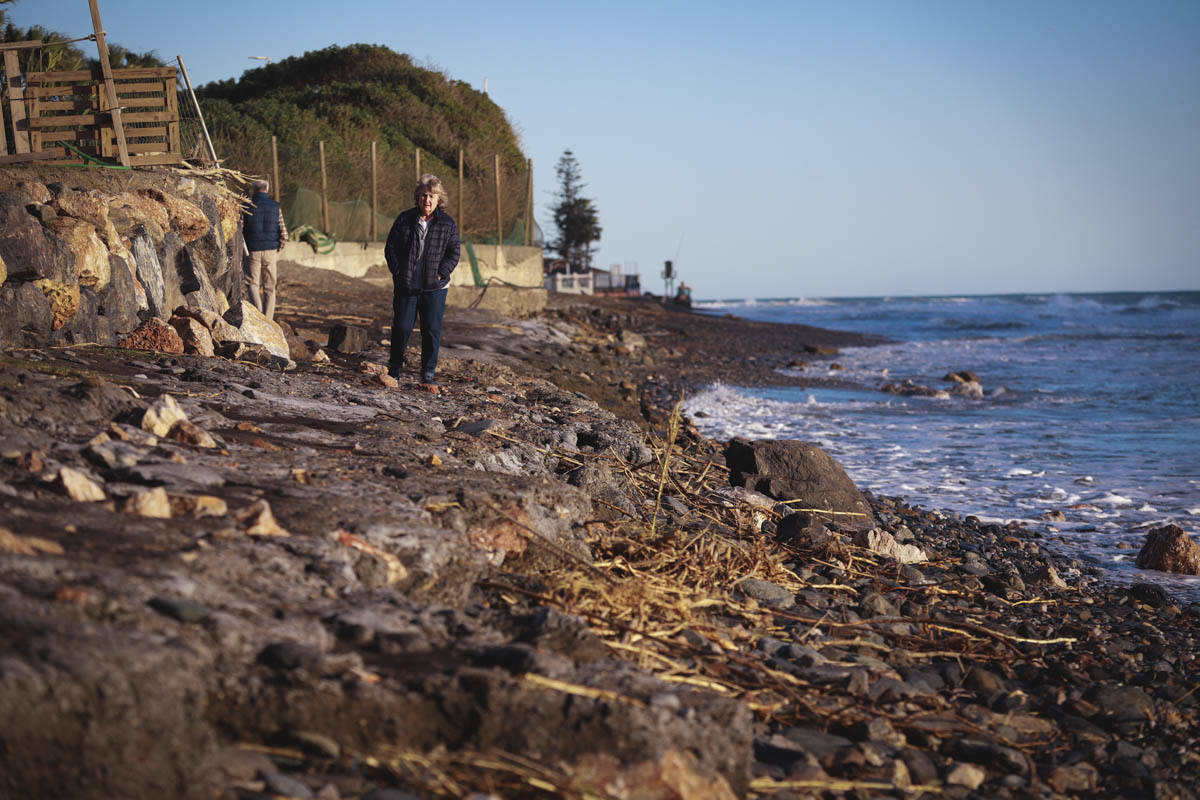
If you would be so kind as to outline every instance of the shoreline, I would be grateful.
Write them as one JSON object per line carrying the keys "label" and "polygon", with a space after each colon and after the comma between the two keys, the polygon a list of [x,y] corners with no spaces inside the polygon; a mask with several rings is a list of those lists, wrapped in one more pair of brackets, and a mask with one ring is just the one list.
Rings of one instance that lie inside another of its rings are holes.
{"label": "shoreline", "polygon": [[[390,316],[390,294],[375,284],[281,265],[279,315],[305,340],[337,320],[368,329],[368,349],[283,373],[243,362],[87,347],[8,350],[2,361],[3,436],[0,587],[6,598],[0,671],[1,788],[30,795],[325,796],[382,800],[384,789],[447,795],[446,784],[522,798],[570,795],[616,785],[707,796],[946,796],[951,797],[1190,796],[1200,722],[1194,676],[1200,607],[1182,608],[1153,587],[1112,587],[1081,579],[1027,530],[950,517],[888,497],[866,497],[880,532],[927,557],[903,564],[878,552],[846,522],[733,487],[723,448],[669,413],[680,392],[719,374],[740,385],[782,385],[775,367],[813,347],[865,342],[858,334],[726,319],[606,300],[556,302],[540,317],[519,321],[480,311],[447,310],[441,395],[422,393],[408,375],[393,389],[371,367],[387,360],[379,339]],[[170,396],[212,443],[173,428],[149,439],[144,413]],[[63,467],[90,475],[104,499],[67,501]],[[160,489],[167,516],[141,512]]]}

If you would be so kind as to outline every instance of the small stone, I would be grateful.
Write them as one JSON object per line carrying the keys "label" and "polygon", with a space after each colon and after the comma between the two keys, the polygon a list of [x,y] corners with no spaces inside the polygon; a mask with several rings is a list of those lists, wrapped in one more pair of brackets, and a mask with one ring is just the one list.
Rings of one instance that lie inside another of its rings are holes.
{"label": "small stone", "polygon": [[68,467],[62,467],[59,473],[59,484],[73,500],[81,502],[100,502],[106,500],[106,495],[101,486],[79,471]]}
{"label": "small stone", "polygon": [[277,771],[269,771],[259,773],[267,786],[274,795],[301,800],[312,800],[315,796],[311,788],[298,779]]}
{"label": "small stone", "polygon": [[1067,588],[1068,584],[1062,579],[1053,565],[1048,563],[1043,563],[1036,566],[1032,571],[1025,575],[1026,582],[1035,585],[1047,585],[1058,588]]}
{"label": "small stone", "polygon": [[986,772],[979,766],[967,763],[957,763],[946,776],[945,783],[955,785],[961,785],[972,791],[976,790],[986,780]]}
{"label": "small stone", "polygon": [[860,531],[854,538],[853,542],[856,546],[865,548],[873,552],[895,560],[903,564],[924,562],[928,558],[922,549],[914,545],[901,544],[888,532],[878,528],[865,531]]}
{"label": "small stone", "polygon": [[1145,691],[1137,687],[1127,686],[1101,686],[1094,690],[1089,698],[1099,709],[1102,714],[1117,721],[1143,721],[1153,716],[1154,706],[1152,699]]}
{"label": "small stone", "polygon": [[164,394],[145,411],[141,423],[141,429],[159,437],[165,437],[176,423],[188,420],[186,415],[172,395]]}
{"label": "small stone", "polygon": [[394,389],[399,387],[399,381],[385,372],[374,376],[375,381],[386,388],[390,388]]}
{"label": "small stone", "polygon": [[790,608],[795,605],[795,598],[792,592],[774,583],[767,581],[748,577],[737,581],[737,588],[745,595],[772,607],[783,609]]}
{"label": "small stone", "polygon": [[227,504],[222,498],[206,495],[195,495],[171,494],[168,497],[172,514],[175,516],[196,518],[224,516],[227,512]]}
{"label": "small stone", "polygon": [[185,353],[194,354],[206,357],[214,357],[214,344],[211,332],[204,324],[190,317],[178,316],[173,316],[168,323],[175,329],[181,340]]}
{"label": "small stone", "polygon": [[236,519],[246,534],[253,536],[290,536],[290,533],[277,523],[267,500],[258,500],[236,515]]}
{"label": "small stone", "polygon": [[365,349],[367,344],[367,333],[365,329],[349,325],[339,324],[331,327],[328,339],[328,348],[346,354],[358,353]]}
{"label": "small stone", "polygon": [[317,364],[325,364],[330,362],[330,359],[326,352],[323,350],[317,350],[313,355],[311,359],[312,363]]}
{"label": "small stone", "polygon": [[1094,766],[1086,762],[1081,762],[1068,766],[1063,765],[1053,768],[1046,780],[1057,793],[1064,794],[1078,792],[1091,792],[1097,788],[1099,781],[1099,772]]}
{"label": "small stone", "polygon": [[184,624],[194,624],[203,622],[211,616],[211,611],[202,605],[186,599],[161,596],[157,596],[150,599],[146,604],[159,613],[172,618]]}
{"label": "small stone", "polygon": [[21,555],[36,555],[40,552],[55,555],[65,555],[62,547],[56,543],[48,540],[36,537],[18,536],[7,528],[0,527],[0,552],[6,552]]}
{"label": "small stone", "polygon": [[217,441],[207,432],[185,418],[174,424],[165,437],[179,442],[203,448],[217,448]]}
{"label": "small stone", "polygon": [[172,511],[168,496],[164,488],[158,487],[129,496],[124,506],[124,512],[146,517],[159,518],[171,518]]}

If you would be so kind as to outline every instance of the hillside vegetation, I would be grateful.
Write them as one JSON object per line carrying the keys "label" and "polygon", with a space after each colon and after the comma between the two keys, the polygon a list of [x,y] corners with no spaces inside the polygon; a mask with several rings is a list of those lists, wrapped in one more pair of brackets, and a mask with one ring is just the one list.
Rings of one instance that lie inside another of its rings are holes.
{"label": "hillside vegetation", "polygon": [[376,141],[380,214],[390,217],[411,206],[415,178],[414,151],[421,149],[421,170],[441,176],[451,194],[450,212],[458,212],[458,152],[463,149],[465,166],[464,227],[469,232],[494,235],[496,229],[494,155],[500,155],[503,194],[501,202],[507,232],[524,216],[527,170],[516,132],[503,112],[487,95],[441,72],[419,66],[408,56],[378,45],[356,44],[345,47],[333,46],[250,70],[239,78],[203,85],[197,94],[221,164],[252,175],[271,176],[271,136],[277,137],[284,208],[292,209],[299,188],[320,191],[319,141],[325,141],[328,193],[331,201],[370,201],[370,146]]}

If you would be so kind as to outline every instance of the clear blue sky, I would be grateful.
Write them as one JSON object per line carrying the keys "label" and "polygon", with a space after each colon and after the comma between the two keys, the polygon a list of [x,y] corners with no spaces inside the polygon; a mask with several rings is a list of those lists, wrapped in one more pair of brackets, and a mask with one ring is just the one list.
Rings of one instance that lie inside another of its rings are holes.
{"label": "clear blue sky", "polygon": [[[182,55],[195,83],[234,77],[259,65],[248,56],[286,57],[333,44],[380,43],[482,88],[508,113],[535,165],[539,222],[548,227],[554,164],[565,148],[575,151],[604,228],[596,263],[638,265],[644,287],[661,292],[662,261],[670,258],[700,298],[1189,289],[1200,289],[1200,1],[1010,0],[1003,2],[830,0],[826,2],[537,2],[418,4],[374,0],[174,3],[99,0],[109,40],[168,59]],[[22,0],[8,8],[11,19],[82,36],[91,31],[87,0]]]}

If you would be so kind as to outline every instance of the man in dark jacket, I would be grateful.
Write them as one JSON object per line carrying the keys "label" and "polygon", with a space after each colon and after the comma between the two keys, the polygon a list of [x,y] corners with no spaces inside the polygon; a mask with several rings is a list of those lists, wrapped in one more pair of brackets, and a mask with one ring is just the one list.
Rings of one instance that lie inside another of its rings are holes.
{"label": "man in dark jacket", "polygon": [[404,364],[406,348],[416,317],[420,318],[421,340],[420,382],[431,390],[436,391],[435,377],[446,301],[450,276],[460,260],[460,238],[455,222],[444,209],[449,198],[441,182],[435,175],[422,175],[414,193],[416,207],[400,214],[391,228],[385,247],[385,256],[394,284],[393,309],[394,313],[388,373],[397,379]]}
{"label": "man in dark jacket", "polygon": [[253,305],[269,319],[273,319],[276,301],[276,281],[278,252],[287,238],[287,231],[279,203],[269,196],[269,183],[265,180],[254,180],[250,206],[243,216],[243,236],[248,253],[244,263],[243,284]]}

